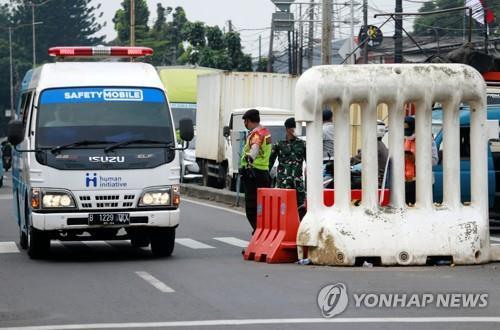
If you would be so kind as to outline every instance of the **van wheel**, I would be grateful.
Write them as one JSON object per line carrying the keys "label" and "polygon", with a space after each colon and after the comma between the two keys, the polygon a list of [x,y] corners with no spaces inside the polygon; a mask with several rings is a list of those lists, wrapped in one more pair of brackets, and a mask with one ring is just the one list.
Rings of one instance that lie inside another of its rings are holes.
{"label": "van wheel", "polygon": [[171,255],[174,249],[175,243],[175,228],[156,228],[151,236],[151,250],[154,256],[159,257],[167,257]]}
{"label": "van wheel", "polygon": [[28,234],[26,239],[27,243],[27,253],[31,259],[38,259],[42,258],[46,256],[50,248],[50,240],[46,232],[38,230],[32,227],[31,222],[31,217],[29,212],[28,205],[26,205],[25,210],[25,220],[28,227]]}
{"label": "van wheel", "polygon": [[26,250],[28,247],[28,237],[26,233],[20,228],[19,230],[20,234],[19,239],[19,244],[22,249]]}
{"label": "van wheel", "polygon": [[36,229],[30,226],[29,230],[28,241],[28,245],[27,252],[31,259],[39,259],[45,257],[48,253],[50,246],[50,241],[48,237],[47,233]]}
{"label": "van wheel", "polygon": [[[19,244],[22,249],[26,250],[28,246],[28,238],[27,234],[23,230],[23,221],[24,220],[20,219],[19,228]],[[19,198],[16,190],[13,194],[16,200],[16,204],[17,210],[15,211],[19,218],[21,216],[20,211]]]}

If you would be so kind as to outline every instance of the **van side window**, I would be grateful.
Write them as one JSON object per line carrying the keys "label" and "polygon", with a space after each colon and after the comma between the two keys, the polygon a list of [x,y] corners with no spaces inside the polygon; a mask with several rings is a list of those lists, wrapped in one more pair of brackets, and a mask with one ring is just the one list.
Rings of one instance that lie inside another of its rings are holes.
{"label": "van side window", "polygon": [[26,94],[26,99],[21,110],[22,112],[22,121],[24,126],[26,126],[30,107],[33,93],[31,92],[30,92]]}
{"label": "van side window", "polygon": [[19,111],[17,119],[18,118],[22,118],[24,114],[24,110],[26,106],[29,96],[30,93],[26,92],[22,94],[20,98],[18,107]]}

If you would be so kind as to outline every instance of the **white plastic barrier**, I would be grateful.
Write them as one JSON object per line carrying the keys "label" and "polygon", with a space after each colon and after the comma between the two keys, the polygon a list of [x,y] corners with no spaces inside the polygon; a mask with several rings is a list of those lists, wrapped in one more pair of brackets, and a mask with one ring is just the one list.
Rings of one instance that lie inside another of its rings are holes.
{"label": "white plastic barrier", "polygon": [[[305,72],[298,81],[296,89],[296,121],[307,122],[307,213],[301,223],[297,238],[300,254],[303,246],[308,246],[308,255],[315,264],[336,265],[354,265],[357,257],[380,257],[382,265],[420,265],[426,263],[427,257],[452,256],[454,264],[471,264],[484,263],[491,260],[489,233],[487,186],[486,98],[485,83],[481,75],[471,67],[458,64],[438,64],[396,65],[317,66]],[[391,159],[391,207],[379,208],[377,194],[377,165],[376,106],[383,103],[389,106],[389,151]],[[350,133],[349,110],[352,103],[360,104],[362,113],[362,204],[357,207],[350,204]],[[333,107],[335,128],[334,143],[335,153],[334,166],[335,203],[331,208],[323,205],[322,178],[322,111],[327,104]],[[404,155],[404,103],[416,103],[416,205],[408,208],[405,202]],[[433,101],[443,104],[444,151],[443,155],[444,199],[440,206],[434,205],[432,191],[431,112]],[[471,188],[472,200],[470,205],[462,205],[460,197],[459,102],[469,103],[471,110]]]}

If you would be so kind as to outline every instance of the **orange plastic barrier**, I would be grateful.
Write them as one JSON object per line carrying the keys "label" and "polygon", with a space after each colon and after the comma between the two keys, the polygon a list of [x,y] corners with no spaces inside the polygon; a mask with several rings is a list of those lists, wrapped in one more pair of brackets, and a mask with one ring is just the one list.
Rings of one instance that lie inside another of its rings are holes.
{"label": "orange plastic barrier", "polygon": [[282,189],[260,188],[257,194],[257,227],[251,240],[244,254],[244,259],[270,263],[278,263],[295,262],[298,258],[297,254],[296,237],[299,225],[299,218],[297,206],[296,193],[295,189]]}
{"label": "orange plastic barrier", "polygon": [[[279,263],[294,262],[298,259],[297,252],[296,238],[299,226],[299,219],[296,196],[296,191],[292,189],[259,188],[257,194],[257,226],[249,244],[244,253],[244,259],[270,263]],[[334,199],[334,189],[324,189],[324,202],[327,207],[333,205]],[[354,203],[361,201],[362,190],[352,190],[351,197]],[[385,189],[382,205],[388,205],[390,198],[390,189]]]}
{"label": "orange plastic barrier", "polygon": [[[332,206],[334,203],[334,189],[324,189],[324,205],[327,206]],[[352,190],[351,191],[351,200],[353,204],[358,205],[361,200],[362,194],[362,190],[356,189]],[[383,200],[381,204],[383,206],[385,206],[389,204],[390,200],[390,190],[385,188],[384,193]],[[379,189],[378,195],[380,196],[380,194],[381,190]]]}

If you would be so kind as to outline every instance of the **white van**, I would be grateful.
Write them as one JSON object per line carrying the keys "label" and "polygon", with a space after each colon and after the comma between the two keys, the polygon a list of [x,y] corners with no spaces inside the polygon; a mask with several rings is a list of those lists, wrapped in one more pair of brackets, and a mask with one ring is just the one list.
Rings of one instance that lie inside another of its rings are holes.
{"label": "white van", "polygon": [[[50,240],[97,240],[130,239],[133,246],[144,247],[150,244],[153,255],[168,256],[174,250],[175,230],[179,223],[179,183],[180,175],[179,158],[172,116],[162,82],[153,66],[139,62],[81,62],[68,61],[45,64],[28,72],[22,83],[16,117],[8,126],[8,139],[15,147],[13,154],[13,192],[16,215],[20,230],[20,246],[28,250],[29,257],[38,258],[45,256],[50,247]],[[135,47],[56,47],[49,50],[50,54],[57,57],[139,57],[152,54],[151,48]],[[180,125],[181,136],[184,141],[191,141],[193,134],[192,120],[183,120]]]}

